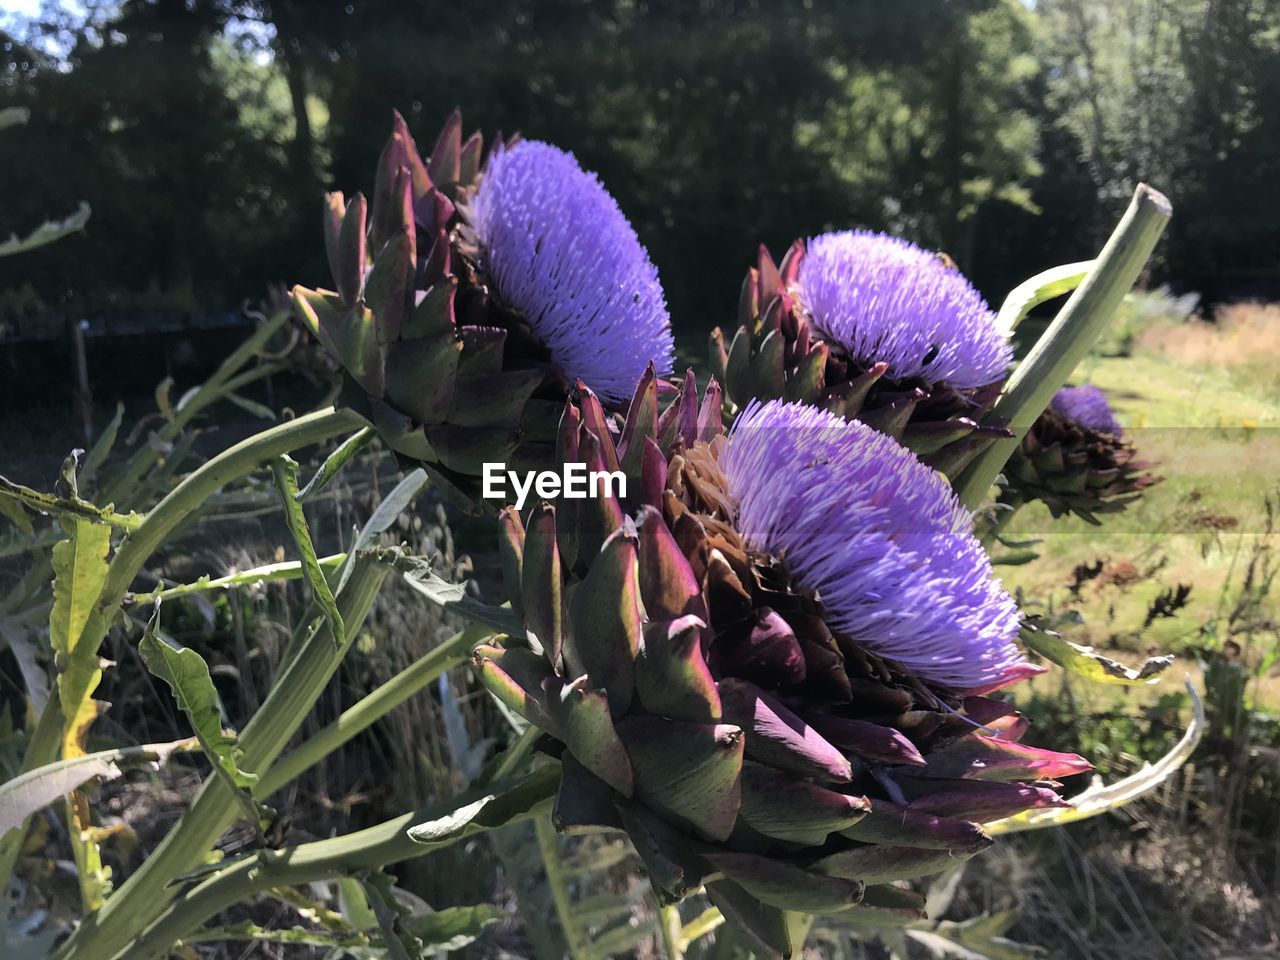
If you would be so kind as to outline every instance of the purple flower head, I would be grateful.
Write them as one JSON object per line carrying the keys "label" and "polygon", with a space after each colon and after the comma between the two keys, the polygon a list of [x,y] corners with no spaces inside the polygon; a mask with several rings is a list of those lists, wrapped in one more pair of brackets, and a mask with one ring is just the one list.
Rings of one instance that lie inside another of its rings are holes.
{"label": "purple flower head", "polygon": [[572,154],[538,141],[524,141],[491,157],[473,203],[474,225],[484,250],[485,266],[503,300],[522,312],[550,352],[553,361],[571,381],[580,379],[604,399],[621,402],[629,398],[650,361],[661,377],[672,373],[674,343],[664,296],[656,270],[625,216],[594,174],[581,170]]}
{"label": "purple flower head", "polygon": [[920,377],[931,384],[944,383],[963,389],[989,385],[1004,376],[1012,360],[1012,347],[995,325],[995,314],[962,274],[931,253],[901,239],[865,230],[824,234],[810,240],[797,277],[797,294],[821,334],[864,365],[886,362],[894,379]]}
{"label": "purple flower head", "polygon": [[1074,387],[1064,387],[1056,393],[1050,404],[1050,408],[1059,415],[1089,430],[1119,437],[1123,434],[1123,428],[1117,420],[1103,392],[1093,384]]}
{"label": "purple flower head", "polygon": [[989,559],[971,531],[972,518],[960,505],[944,477],[926,466],[893,439],[867,426],[800,403],[752,403],[736,420],[722,462],[729,490],[738,503],[737,528],[752,547],[779,557],[802,586],[818,593],[830,624],[874,653],[899,661],[924,679],[966,690],[988,686],[1012,675],[1023,663],[1012,640],[1020,626],[1016,603],[993,575]]}

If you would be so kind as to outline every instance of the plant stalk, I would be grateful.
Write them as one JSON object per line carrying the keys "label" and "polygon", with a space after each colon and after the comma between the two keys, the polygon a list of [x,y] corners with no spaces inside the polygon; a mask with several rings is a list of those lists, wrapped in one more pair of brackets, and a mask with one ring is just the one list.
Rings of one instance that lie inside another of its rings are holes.
{"label": "plant stalk", "polygon": [[1083,282],[1078,286],[1051,325],[1013,374],[1004,391],[992,409],[989,420],[1005,420],[1014,437],[994,440],[965,470],[953,485],[962,503],[971,510],[981,505],[1004,465],[1025,434],[1112,319],[1118,306],[1137,280],[1173,212],[1170,203],[1159,191],[1140,183],[1128,209]]}
{"label": "plant stalk", "polygon": [[[187,813],[95,916],[87,919],[54,955],[60,960],[107,960],[126,948],[127,944],[162,912],[174,893],[167,885],[174,878],[198,866],[240,811],[224,782],[212,776],[206,780]],[[340,649],[335,644],[329,623],[325,621],[307,638],[297,656],[286,666],[262,705],[246,725],[240,737],[241,767],[252,772],[266,771],[307,716],[357,634],[390,568],[373,557],[360,557],[356,562],[351,578],[338,598],[343,621],[348,625],[346,646]]]}
{"label": "plant stalk", "polygon": [[547,881],[564,938],[569,957],[573,960],[591,960],[592,953],[584,931],[578,922],[573,910],[566,878],[557,850],[557,834],[548,812],[535,819],[537,845],[542,858]]}
{"label": "plant stalk", "polygon": [[[466,793],[348,835],[279,850],[268,850],[227,867],[176,899],[150,927],[128,947],[127,960],[158,960],[168,955],[173,945],[197,930],[211,917],[252,895],[278,887],[296,885],[343,876],[355,871],[379,869],[389,864],[421,856],[465,839],[486,829],[477,826],[435,843],[425,844],[408,839],[408,828],[425,820],[434,820],[470,801],[500,789],[500,785],[479,785]],[[549,816],[550,799],[509,820],[512,824],[534,817],[541,821]],[[99,960],[110,958],[111,954],[85,954]]]}
{"label": "plant stalk", "polygon": [[254,789],[254,795],[263,800],[277,791],[411,697],[424,689],[448,669],[466,663],[472,649],[493,633],[491,629],[483,625],[472,625],[441,643],[411,665],[388,680],[344,712],[333,722],[276,763],[260,779]]}

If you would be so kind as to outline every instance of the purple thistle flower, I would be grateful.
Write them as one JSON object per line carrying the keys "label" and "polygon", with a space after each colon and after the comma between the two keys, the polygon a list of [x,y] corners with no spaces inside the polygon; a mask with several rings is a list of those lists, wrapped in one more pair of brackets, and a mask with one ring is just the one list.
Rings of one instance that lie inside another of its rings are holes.
{"label": "purple thistle flower", "polygon": [[721,464],[738,508],[736,527],[752,547],[781,558],[800,585],[819,594],[831,624],[873,652],[900,662],[925,679],[964,690],[990,686],[1024,666],[1013,642],[1020,618],[1014,601],[993,574],[989,559],[971,531],[972,517],[961,507],[944,477],[926,466],[893,439],[861,424],[803,404],[774,401],[751,404],[736,420]]}
{"label": "purple thistle flower", "polygon": [[998,381],[1006,372],[1012,360],[1012,347],[994,324],[995,314],[962,274],[932,254],[904,240],[864,230],[824,234],[810,240],[797,277],[797,293],[821,334],[866,366],[882,361],[889,364],[888,375],[896,379],[919,377],[931,384],[944,383],[961,389],[981,387]]}
{"label": "purple thistle flower", "polygon": [[1050,410],[1088,430],[1120,437],[1123,433],[1123,428],[1115,417],[1104,393],[1093,384],[1074,387],[1064,387],[1056,393],[1050,404]]}
{"label": "purple thistle flower", "polygon": [[660,376],[670,375],[674,365],[674,343],[664,296],[656,270],[625,216],[594,174],[581,170],[572,154],[538,141],[524,141],[492,155],[473,203],[474,225],[484,250],[485,267],[503,299],[522,313],[551,353],[552,360],[571,381],[580,379],[603,398],[618,402],[628,399],[651,361]]}

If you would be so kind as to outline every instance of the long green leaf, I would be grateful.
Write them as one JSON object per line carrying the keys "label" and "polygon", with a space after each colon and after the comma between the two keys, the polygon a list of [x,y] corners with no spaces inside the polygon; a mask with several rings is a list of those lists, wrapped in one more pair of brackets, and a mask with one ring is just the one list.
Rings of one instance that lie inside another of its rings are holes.
{"label": "long green leaf", "polygon": [[79,481],[88,486],[110,453],[115,443],[125,410],[123,402],[118,402],[114,415],[92,446],[85,457],[79,473]]}
{"label": "long green leaf", "polygon": [[84,752],[80,745],[87,725],[98,714],[91,698],[102,674],[95,638],[87,644],[81,644],[85,626],[102,592],[107,575],[111,528],[79,519],[68,521],[69,537],[58,542],[52,547],[53,587],[54,600],[50,615],[50,641],[61,662],[58,685],[62,710],[67,722],[62,755],[69,758]]}
{"label": "long green leaf", "polygon": [[322,490],[335,475],[353,458],[376,439],[377,435],[375,428],[366,427],[351,435],[328,456],[320,468],[296,497],[303,502]]}
{"label": "long green leaf", "polygon": [[157,603],[138,647],[139,654],[148,670],[168,685],[175,700],[187,718],[216,775],[228,783],[247,820],[262,837],[263,811],[249,793],[259,778],[256,774],[243,770],[239,765],[240,750],[237,737],[223,729],[218,698],[206,662],[196,651],[177,645],[159,632],[160,603]]}
{"label": "long green leaf", "polygon": [[346,630],[332,590],[319,564],[301,504],[298,499],[298,487],[297,480],[298,464],[289,455],[284,455],[273,462],[272,468],[287,522],[298,549],[305,577],[316,600],[320,605],[332,629],[335,648],[341,648],[345,644]]}
{"label": "long green leaf", "polygon": [[27,817],[95,778],[106,780],[117,778],[127,769],[146,764],[163,765],[175,751],[192,749],[196,741],[187,739],[164,743],[154,743],[136,747],[113,749],[62,760],[31,770],[0,785],[0,836],[22,825]]}
{"label": "long green leaf", "polygon": [[1192,702],[1193,714],[1192,721],[1178,744],[1156,763],[1146,765],[1142,770],[1109,786],[1103,786],[1099,780],[1072,800],[1073,807],[1029,811],[983,825],[985,831],[992,835],[1058,826],[1089,818],[1118,809],[1159,787],[1189,759],[1199,742],[1205,728],[1205,715],[1203,702],[1188,678],[1186,687]]}

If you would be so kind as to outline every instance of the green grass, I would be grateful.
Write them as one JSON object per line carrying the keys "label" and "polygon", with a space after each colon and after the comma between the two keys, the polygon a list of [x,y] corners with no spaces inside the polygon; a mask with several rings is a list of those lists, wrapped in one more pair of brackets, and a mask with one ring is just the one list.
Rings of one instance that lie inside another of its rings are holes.
{"label": "green grass", "polygon": [[[1085,622],[1069,631],[1074,641],[1134,654],[1184,652],[1220,644],[1221,620],[1240,597],[1250,556],[1257,550],[1272,548],[1275,537],[1265,535],[1266,497],[1276,494],[1280,475],[1280,394],[1258,389],[1255,358],[1245,353],[1237,363],[1203,363],[1185,343],[1191,334],[1204,337],[1206,357],[1215,354],[1215,341],[1231,334],[1200,323],[1179,331],[1180,350],[1162,351],[1160,336],[1141,338],[1132,357],[1089,357],[1076,372],[1072,382],[1091,382],[1105,390],[1143,457],[1158,462],[1155,471],[1166,478],[1121,514],[1105,518],[1099,527],[1074,517],[1052,520],[1041,504],[1025,506],[1006,527],[1007,539],[1038,539],[1039,558],[1025,565],[998,569],[1009,587],[1023,590],[1030,602],[1076,609]],[[1173,617],[1144,624],[1149,606],[1162,591],[1181,583],[1191,585],[1190,602]],[[1077,599],[1069,590],[1074,567],[1103,560],[1103,575],[1083,586]],[[1275,618],[1275,600],[1264,598],[1259,619]],[[1275,336],[1258,338],[1258,353],[1272,352]],[[1271,691],[1266,699],[1280,701],[1280,691]]]}

